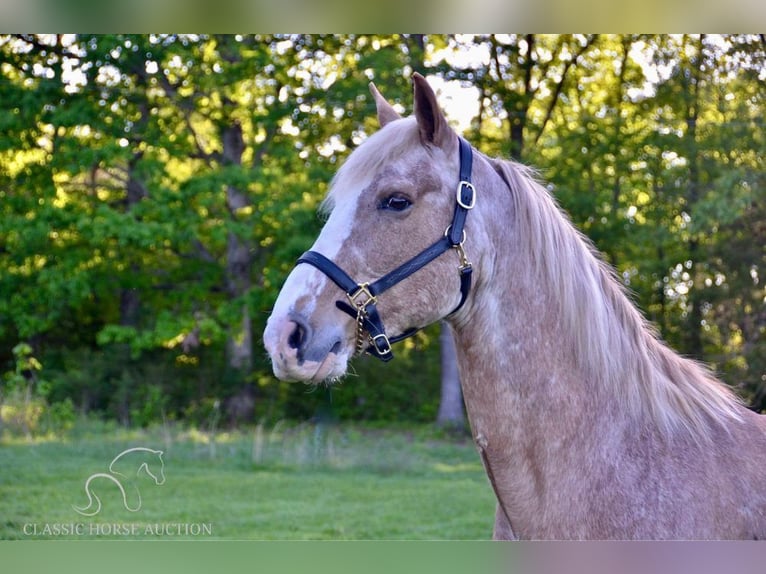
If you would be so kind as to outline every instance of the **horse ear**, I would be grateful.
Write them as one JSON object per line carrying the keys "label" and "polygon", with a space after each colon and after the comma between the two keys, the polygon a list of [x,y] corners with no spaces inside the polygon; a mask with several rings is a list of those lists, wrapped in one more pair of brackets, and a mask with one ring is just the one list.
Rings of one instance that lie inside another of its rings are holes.
{"label": "horse ear", "polygon": [[369,87],[370,91],[374,98],[376,104],[379,123],[381,128],[393,121],[400,119],[402,118],[382,95],[378,90],[374,83],[370,82]]}
{"label": "horse ear", "polygon": [[431,143],[444,148],[451,144],[455,136],[438,104],[434,91],[423,76],[417,72],[413,74],[415,114],[423,143]]}

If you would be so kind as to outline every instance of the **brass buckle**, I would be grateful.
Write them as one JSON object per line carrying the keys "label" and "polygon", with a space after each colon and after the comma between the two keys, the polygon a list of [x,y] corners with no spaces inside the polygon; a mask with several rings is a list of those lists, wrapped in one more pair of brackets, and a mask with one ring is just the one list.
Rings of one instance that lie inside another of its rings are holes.
{"label": "brass buckle", "polygon": [[361,311],[365,309],[367,305],[376,303],[377,299],[369,290],[369,283],[365,282],[365,283],[358,284],[357,289],[352,293],[346,293],[347,297],[352,305],[358,310]]}

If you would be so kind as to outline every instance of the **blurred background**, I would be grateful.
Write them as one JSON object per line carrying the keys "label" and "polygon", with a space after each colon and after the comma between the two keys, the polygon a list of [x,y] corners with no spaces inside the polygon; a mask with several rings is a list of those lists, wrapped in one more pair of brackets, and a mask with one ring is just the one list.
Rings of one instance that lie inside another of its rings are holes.
{"label": "blurred background", "polygon": [[419,70],[433,84],[452,124],[481,151],[535,165],[559,202],[615,268],[639,306],[674,349],[710,364],[756,411],[766,408],[766,189],[764,117],[766,42],[764,35],[47,35],[0,35],[0,431],[14,436],[63,433],[82,417],[134,428],[177,422],[192,427],[225,428],[315,420],[465,426],[450,338],[437,324],[402,346],[391,364],[358,358],[342,385],[327,389],[275,381],[260,336],[283,279],[322,227],[317,209],[339,164],[377,125],[370,81],[403,113],[411,112],[411,74]]}

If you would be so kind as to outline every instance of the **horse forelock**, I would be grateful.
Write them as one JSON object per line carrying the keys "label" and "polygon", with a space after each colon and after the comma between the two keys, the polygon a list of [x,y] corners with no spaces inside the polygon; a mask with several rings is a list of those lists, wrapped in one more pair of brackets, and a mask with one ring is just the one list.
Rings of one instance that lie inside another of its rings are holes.
{"label": "horse forelock", "polygon": [[383,166],[398,158],[404,156],[415,146],[420,145],[416,121],[414,117],[408,117],[388,123],[385,127],[372,134],[366,139],[352,152],[339,169],[333,179],[328,193],[320,208],[323,213],[329,213],[337,204],[347,201],[362,191]]}
{"label": "horse forelock", "polygon": [[575,354],[582,370],[611,393],[616,393],[622,405],[635,413],[644,413],[653,419],[661,431],[669,435],[680,428],[690,431],[694,437],[707,441],[725,420],[740,420],[740,400],[704,366],[675,353],[660,340],[656,331],[630,300],[625,288],[609,265],[605,263],[589,239],[576,229],[548,191],[540,184],[534,171],[513,162],[495,159],[490,161],[512,191],[518,239],[528,243],[520,252],[530,254],[530,266],[558,303],[558,310],[562,325],[573,341]]}

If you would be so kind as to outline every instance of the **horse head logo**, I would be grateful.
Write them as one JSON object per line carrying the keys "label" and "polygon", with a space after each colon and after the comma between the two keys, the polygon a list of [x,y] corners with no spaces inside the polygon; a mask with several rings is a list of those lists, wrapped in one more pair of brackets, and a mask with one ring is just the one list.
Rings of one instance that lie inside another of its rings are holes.
{"label": "horse head logo", "polygon": [[143,474],[153,479],[155,485],[161,485],[165,483],[163,451],[140,447],[134,447],[126,450],[117,455],[111,462],[108,468],[108,473],[95,473],[87,478],[84,487],[88,500],[87,506],[73,506],[74,510],[84,516],[94,516],[100,512],[102,506],[100,497],[95,491],[98,485],[110,483],[116,485],[121,495],[123,505],[129,512],[136,512],[141,509],[142,501],[138,483]]}

